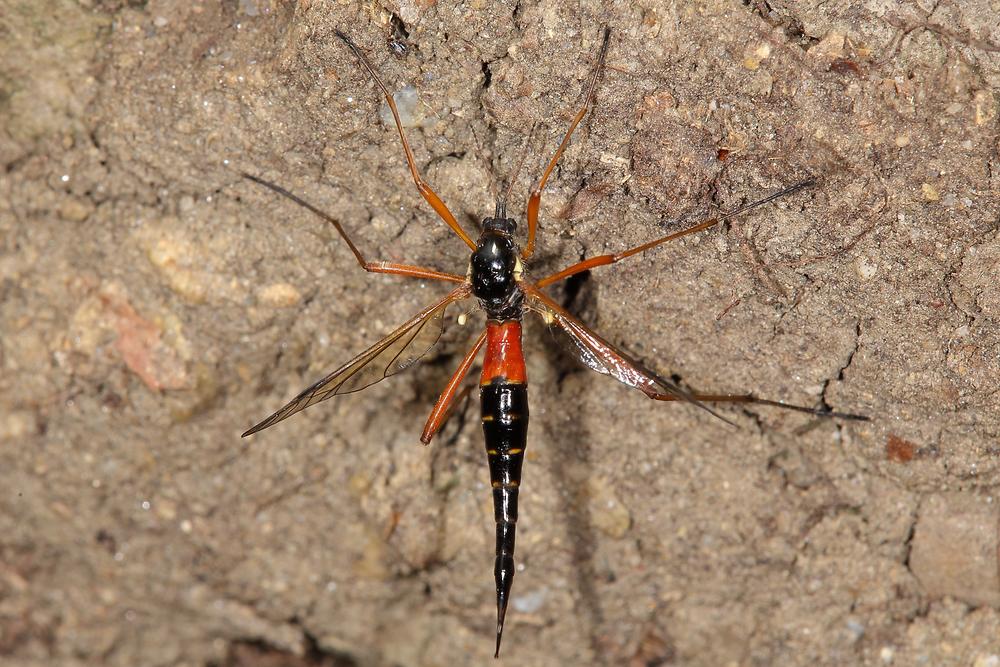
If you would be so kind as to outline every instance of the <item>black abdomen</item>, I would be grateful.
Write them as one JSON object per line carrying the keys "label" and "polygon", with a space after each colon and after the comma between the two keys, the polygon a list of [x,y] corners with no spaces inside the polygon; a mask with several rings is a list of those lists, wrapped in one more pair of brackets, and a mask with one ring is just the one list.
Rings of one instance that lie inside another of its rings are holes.
{"label": "black abdomen", "polygon": [[481,387],[481,401],[483,428],[489,464],[496,523],[496,545],[495,576],[498,611],[498,649],[499,645],[499,632],[502,627],[514,574],[514,555],[518,496],[527,433],[528,419],[527,384],[512,384],[499,379]]}

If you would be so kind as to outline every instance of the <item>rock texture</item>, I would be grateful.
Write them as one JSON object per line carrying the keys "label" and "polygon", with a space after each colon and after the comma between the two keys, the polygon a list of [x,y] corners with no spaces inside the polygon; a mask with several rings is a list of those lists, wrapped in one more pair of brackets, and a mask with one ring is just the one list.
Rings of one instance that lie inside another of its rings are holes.
{"label": "rock texture", "polygon": [[867,424],[825,420],[767,407],[720,408],[736,429],[690,406],[659,404],[575,364],[533,319],[525,340],[533,411],[518,538],[519,571],[502,657],[516,665],[996,665],[1000,658],[994,495],[1000,476],[1000,294],[997,287],[1000,251],[1000,9],[995,0],[932,3],[739,1],[609,3],[257,0],[12,0],[0,14],[0,663],[30,665],[493,665],[492,509],[474,400],[460,408],[430,448],[417,443],[424,418],[482,322],[452,327],[422,365],[358,394],[338,397],[245,441],[238,434],[439,295],[442,286],[362,273],[330,225],[239,175],[247,171],[278,182],[340,219],[369,257],[464,273],[469,253],[417,194],[375,88],[334,32],[349,31],[405,103],[413,151],[428,181],[471,232],[513,175],[512,215],[522,218],[524,202],[576,109],[604,24],[614,29],[594,108],[577,131],[543,197],[539,249],[527,270],[538,277],[588,255],[620,251],[810,177],[818,184],[707,231],[551,289],[553,296],[647,364],[701,391],[740,392],[872,416]]}

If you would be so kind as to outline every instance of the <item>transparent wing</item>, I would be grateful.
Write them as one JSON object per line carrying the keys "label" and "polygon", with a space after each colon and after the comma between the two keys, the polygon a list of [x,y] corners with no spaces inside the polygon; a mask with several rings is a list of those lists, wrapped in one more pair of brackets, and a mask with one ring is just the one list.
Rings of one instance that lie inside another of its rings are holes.
{"label": "transparent wing", "polygon": [[647,369],[640,363],[602,338],[536,288],[522,283],[526,295],[528,307],[538,313],[547,324],[564,349],[591,370],[610,376],[627,386],[638,389],[651,398],[662,400],[666,398],[687,402],[704,410],[728,423],[732,423],[693,396],[674,382],[662,377]]}
{"label": "transparent wing", "polygon": [[429,306],[370,348],[303,391],[282,408],[244,433],[244,437],[265,429],[312,405],[335,395],[356,392],[404,370],[414,364],[434,346],[442,334],[445,315],[449,305],[468,297],[471,288],[464,283],[441,300]]}

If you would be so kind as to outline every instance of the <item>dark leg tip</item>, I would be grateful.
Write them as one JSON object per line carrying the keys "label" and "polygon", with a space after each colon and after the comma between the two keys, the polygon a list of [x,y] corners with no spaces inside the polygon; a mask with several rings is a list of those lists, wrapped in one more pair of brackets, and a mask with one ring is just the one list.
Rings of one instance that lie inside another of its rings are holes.
{"label": "dark leg tip", "polygon": [[338,29],[334,30],[336,36],[343,41],[356,56],[363,59],[360,50],[350,37],[345,33]]}

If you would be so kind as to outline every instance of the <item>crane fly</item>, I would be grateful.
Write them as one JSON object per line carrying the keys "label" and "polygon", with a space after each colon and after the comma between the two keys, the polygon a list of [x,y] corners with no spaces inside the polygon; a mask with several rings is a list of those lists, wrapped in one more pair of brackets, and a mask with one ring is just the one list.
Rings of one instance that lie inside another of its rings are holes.
{"label": "crane fly", "polygon": [[402,371],[420,359],[438,340],[448,307],[474,297],[487,316],[486,328],[467,352],[432,409],[419,439],[427,445],[442,427],[458,392],[481,350],[486,347],[480,379],[481,416],[492,489],[496,528],[494,572],[497,610],[495,658],[498,654],[514,575],[514,553],[519,491],[529,415],[526,371],[522,348],[522,319],[526,310],[536,313],[562,339],[568,351],[588,368],[609,376],[655,400],[685,402],[732,424],[708,405],[714,402],[766,405],[829,417],[864,420],[864,416],[787,404],[747,394],[709,394],[690,391],[652,371],[597,334],[543,292],[543,288],[580,273],[643,253],[667,242],[714,227],[722,221],[814,184],[811,180],[800,182],[752,203],[619,253],[593,256],[539,279],[530,278],[525,267],[535,250],[541,197],[547,182],[575,130],[592,103],[610,43],[611,28],[604,28],[596,61],[589,78],[583,100],[561,142],[526,202],[527,240],[521,249],[515,237],[517,223],[506,214],[506,194],[497,200],[494,216],[484,219],[478,240],[472,240],[445,204],[421,177],[392,95],[360,48],[344,32],[336,32],[383,94],[394,120],[411,175],[419,193],[472,252],[466,275],[451,274],[424,267],[366,259],[339,221],[282,187],[254,175],[242,174],[247,178],[291,200],[332,224],[364,271],[451,283],[455,286],[446,296],[431,304],[368,349],[301,392],[286,405],[242,434],[246,437],[269,427],[312,405],[336,395],[357,391]]}

